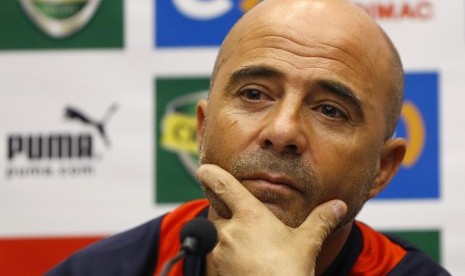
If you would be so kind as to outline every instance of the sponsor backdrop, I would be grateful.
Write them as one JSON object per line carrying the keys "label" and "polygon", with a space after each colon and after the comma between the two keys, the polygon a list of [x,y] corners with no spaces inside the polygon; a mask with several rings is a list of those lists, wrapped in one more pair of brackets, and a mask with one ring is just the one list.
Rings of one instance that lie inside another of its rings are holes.
{"label": "sponsor backdrop", "polygon": [[[194,175],[197,161],[195,107],[197,100],[207,95],[210,75],[218,48],[227,31],[238,18],[257,4],[259,0],[136,0],[74,0],[19,0],[0,2],[0,275],[39,275],[75,250],[98,239],[130,228],[172,209],[182,202],[203,196]],[[381,230],[397,234],[411,241],[456,275],[465,274],[465,265],[460,257],[465,246],[463,217],[465,213],[461,185],[465,180],[464,160],[465,115],[462,111],[465,63],[465,1],[379,0],[360,0],[356,2],[382,25],[398,47],[406,70],[406,94],[396,135],[407,139],[409,148],[401,169],[388,188],[364,208],[358,218]]]}

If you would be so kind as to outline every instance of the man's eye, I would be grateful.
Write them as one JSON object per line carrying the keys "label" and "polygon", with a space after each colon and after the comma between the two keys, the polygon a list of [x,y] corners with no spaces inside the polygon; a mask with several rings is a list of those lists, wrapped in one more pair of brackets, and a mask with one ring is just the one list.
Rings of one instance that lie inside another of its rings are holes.
{"label": "man's eye", "polygon": [[335,107],[330,105],[325,105],[321,106],[321,112],[325,115],[332,118],[344,118],[345,116],[345,114]]}
{"label": "man's eye", "polygon": [[244,97],[250,100],[259,100],[263,97],[263,93],[261,91],[254,89],[249,89],[243,92],[242,93]]}

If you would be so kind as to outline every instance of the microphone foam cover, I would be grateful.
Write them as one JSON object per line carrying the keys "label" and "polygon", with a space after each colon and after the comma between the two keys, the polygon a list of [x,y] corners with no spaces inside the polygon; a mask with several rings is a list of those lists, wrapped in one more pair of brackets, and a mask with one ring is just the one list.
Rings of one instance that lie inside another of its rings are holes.
{"label": "microphone foam cover", "polygon": [[193,255],[200,256],[205,255],[213,249],[217,242],[217,231],[215,227],[212,222],[205,218],[196,218],[186,223],[181,230],[180,234],[180,238],[182,242],[188,237],[194,238],[198,241],[194,249],[191,248],[189,253]]}

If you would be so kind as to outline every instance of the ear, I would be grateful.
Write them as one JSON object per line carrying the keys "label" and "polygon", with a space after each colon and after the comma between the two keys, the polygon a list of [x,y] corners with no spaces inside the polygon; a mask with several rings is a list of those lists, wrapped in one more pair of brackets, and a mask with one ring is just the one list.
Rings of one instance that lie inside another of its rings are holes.
{"label": "ear", "polygon": [[394,176],[397,172],[401,165],[406,151],[406,141],[401,138],[393,138],[395,139],[390,139],[384,144],[380,158],[380,162],[379,169],[378,173],[373,181],[371,189],[369,193],[369,198],[373,198],[383,190]]}
{"label": "ear", "polygon": [[202,99],[197,102],[196,112],[197,114],[197,126],[196,130],[197,130],[196,136],[197,140],[197,144],[198,152],[200,152],[200,146],[202,142],[202,139],[205,127],[205,122],[207,106],[207,100],[203,99]]}

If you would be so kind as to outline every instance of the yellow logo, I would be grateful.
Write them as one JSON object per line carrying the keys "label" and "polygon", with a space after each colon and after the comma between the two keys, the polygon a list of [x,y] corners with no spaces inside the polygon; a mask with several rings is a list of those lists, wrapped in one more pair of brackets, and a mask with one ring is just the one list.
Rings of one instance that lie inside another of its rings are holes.
{"label": "yellow logo", "polygon": [[161,144],[164,148],[169,149],[176,151],[184,151],[193,154],[197,154],[196,131],[196,117],[182,114],[178,113],[173,113],[165,116],[163,123],[163,136],[162,134]]}
{"label": "yellow logo", "polygon": [[409,101],[404,101],[401,112],[401,120],[403,120],[405,126],[407,143],[407,151],[403,161],[403,166],[409,168],[413,166],[417,161],[422,154],[425,144],[426,139],[425,130],[425,125],[424,121],[420,112],[417,108],[413,103]]}
{"label": "yellow logo", "polygon": [[240,3],[240,9],[245,13],[251,9],[258,4],[262,0],[242,0]]}

